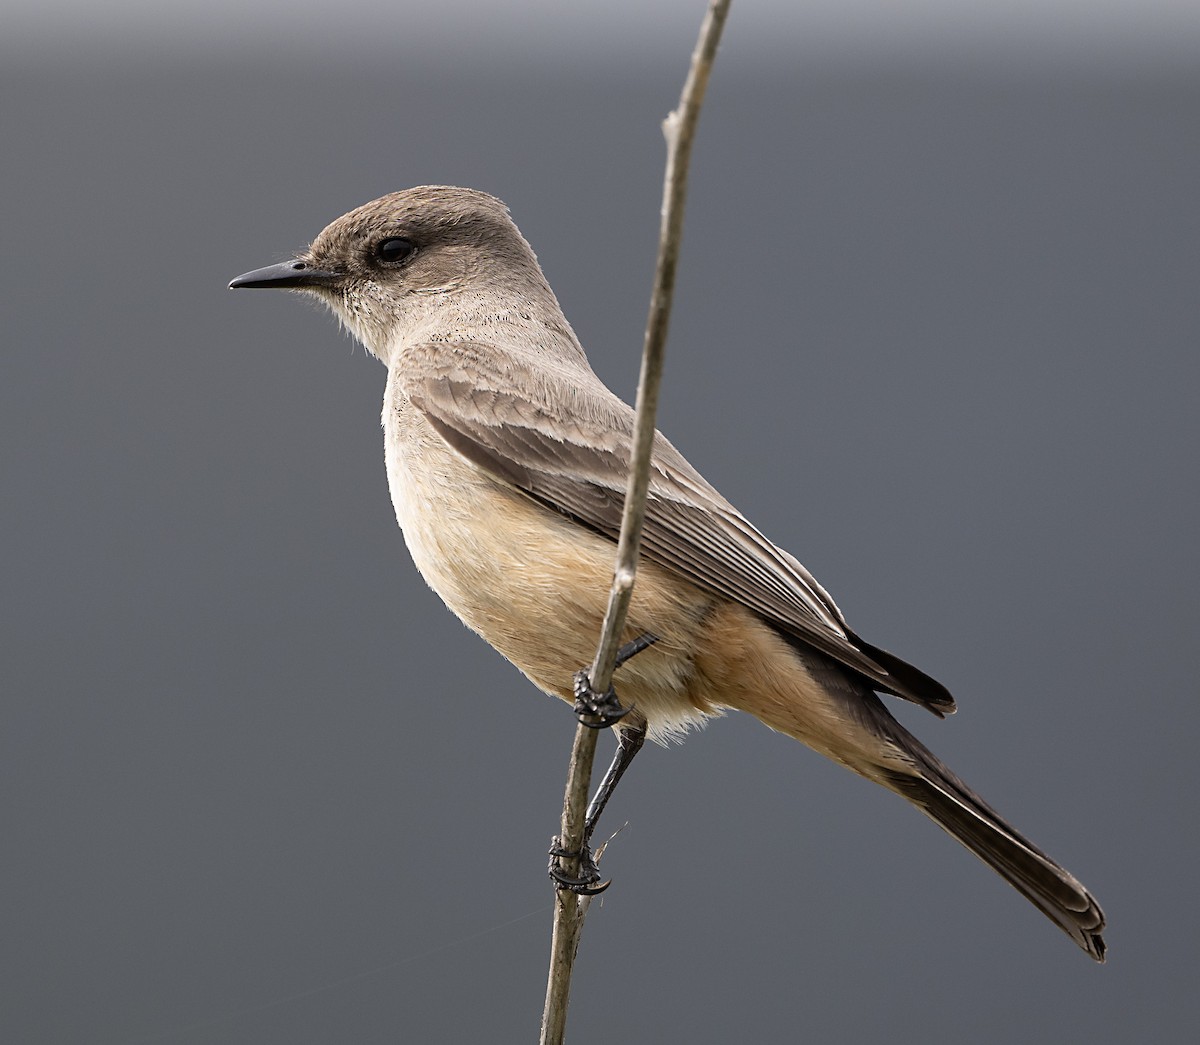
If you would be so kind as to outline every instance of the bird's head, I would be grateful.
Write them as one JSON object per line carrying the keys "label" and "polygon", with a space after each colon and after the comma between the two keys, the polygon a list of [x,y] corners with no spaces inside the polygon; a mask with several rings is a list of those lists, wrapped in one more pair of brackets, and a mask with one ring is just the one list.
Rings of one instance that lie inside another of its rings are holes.
{"label": "bird's head", "polygon": [[438,186],[423,186],[388,195],[352,210],[327,226],[306,249],[287,261],[243,274],[230,282],[230,288],[280,288],[308,293],[329,306],[348,329],[370,351],[387,363],[396,346],[414,338],[454,336],[454,325],[467,326],[483,314],[522,308],[522,300],[553,298],[530,247],[512,221],[503,202],[477,190]]}

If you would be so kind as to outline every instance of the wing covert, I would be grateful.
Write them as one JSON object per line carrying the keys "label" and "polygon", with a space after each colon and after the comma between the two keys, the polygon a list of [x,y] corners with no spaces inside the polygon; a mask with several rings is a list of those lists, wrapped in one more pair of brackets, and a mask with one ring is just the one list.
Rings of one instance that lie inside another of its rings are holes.
{"label": "wing covert", "polygon": [[[539,358],[535,367],[510,352],[473,343],[439,343],[406,347],[398,364],[403,390],[437,433],[467,460],[542,504],[615,541],[619,533],[632,440],[634,411],[609,391],[590,371],[578,366],[559,369]],[[941,685],[888,653],[862,642],[850,630],[832,599],[801,564],[762,535],[688,463],[661,434],[656,435],[641,554],[706,590],[746,605],[783,632],[817,649],[867,677],[878,688],[913,701],[940,715],[954,710],[953,699]]]}

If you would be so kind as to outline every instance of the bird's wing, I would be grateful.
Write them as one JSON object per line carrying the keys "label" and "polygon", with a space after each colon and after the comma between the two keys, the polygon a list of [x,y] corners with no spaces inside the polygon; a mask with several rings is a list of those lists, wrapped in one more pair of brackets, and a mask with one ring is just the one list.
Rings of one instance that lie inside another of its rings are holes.
{"label": "bird's wing", "polygon": [[[444,440],[470,462],[540,503],[615,541],[619,535],[632,443],[634,412],[589,373],[576,366],[559,369],[540,360],[535,364],[489,344],[444,342],[406,347],[394,364],[404,393]],[[656,434],[645,522],[641,540],[642,555],[708,591],[749,607],[786,635],[824,653],[871,680],[875,687],[913,701],[940,715],[954,711],[953,697],[939,684],[897,658],[860,640],[849,628],[830,596],[798,561],[768,540],[711,486],[661,434]]]}

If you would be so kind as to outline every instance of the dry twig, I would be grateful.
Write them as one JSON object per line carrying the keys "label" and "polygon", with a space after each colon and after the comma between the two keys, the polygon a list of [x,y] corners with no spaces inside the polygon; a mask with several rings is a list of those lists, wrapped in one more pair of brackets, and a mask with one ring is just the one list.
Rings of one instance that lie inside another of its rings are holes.
{"label": "dry twig", "polygon": [[[590,674],[593,691],[603,695],[610,686],[620,638],[633,591],[648,486],[658,398],[682,229],[690,154],[702,102],[731,0],[711,0],[677,109],[663,123],[667,154],[658,256],[637,395],[634,453],[628,482],[612,589],[600,640]],[[561,889],[557,890],[550,966],[540,1045],[559,1045],[563,1041],[573,966],[589,898]],[[576,853],[582,849],[584,822],[598,730],[578,725],[570,760],[559,841],[561,849]],[[568,874],[578,873],[577,859],[563,865]]]}

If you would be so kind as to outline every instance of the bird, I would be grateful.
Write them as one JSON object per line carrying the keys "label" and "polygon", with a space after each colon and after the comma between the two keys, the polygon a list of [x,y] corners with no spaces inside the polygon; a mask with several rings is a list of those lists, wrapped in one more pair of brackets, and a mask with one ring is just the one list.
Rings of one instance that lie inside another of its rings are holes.
{"label": "bird", "polygon": [[[534,254],[502,201],[482,191],[448,186],[420,186],[383,196],[336,219],[294,258],[237,276],[229,288],[280,288],[316,298],[387,370],[382,416],[387,479],[398,523],[418,571],[451,610],[545,693],[575,703],[575,670],[591,661],[608,597],[630,462],[635,414],[595,375]],[[955,711],[955,700],[940,682],[855,633],[827,591],[795,557],[771,541],[711,485],[662,434],[656,432],[638,572],[614,682],[625,717],[615,720],[618,753],[588,811],[586,835],[645,737],[663,743],[726,711],[742,711],[908,801],[993,869],[1097,962],[1105,959],[1105,914],[1081,882],[1015,829],[891,715],[880,694],[912,702],[940,718]],[[589,859],[581,879],[557,873],[560,884],[587,893],[598,875]]]}

